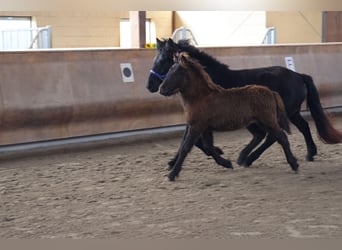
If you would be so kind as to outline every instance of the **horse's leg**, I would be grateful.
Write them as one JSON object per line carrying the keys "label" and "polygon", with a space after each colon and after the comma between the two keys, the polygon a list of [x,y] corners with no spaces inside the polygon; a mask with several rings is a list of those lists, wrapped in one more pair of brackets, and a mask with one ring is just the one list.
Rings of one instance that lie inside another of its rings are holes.
{"label": "horse's leg", "polygon": [[213,145],[213,135],[212,131],[204,131],[206,132],[202,133],[202,138],[203,144],[207,149],[210,153],[216,162],[218,164],[226,168],[233,168],[230,160],[222,158],[220,154],[216,151]]}
{"label": "horse's leg", "polygon": [[287,161],[291,167],[293,171],[297,172],[298,168],[298,165],[297,160],[290,150],[290,145],[288,139],[286,135],[283,131],[279,130],[279,131],[270,132],[276,137],[277,141],[282,147],[284,151]]}
{"label": "horse's leg", "polygon": [[200,136],[200,134],[190,128],[188,128],[185,136],[181,143],[179,150],[177,154],[178,156],[176,161],[172,169],[167,176],[170,181],[174,181],[175,179],[179,174],[181,170],[183,162],[184,162],[185,158],[192,148]]}
{"label": "horse's leg", "polygon": [[[202,137],[200,137],[197,141],[195,145],[200,149],[208,156],[212,156],[212,153],[208,151],[207,147],[203,145]],[[168,169],[171,170],[177,160],[178,156],[178,152],[168,163]],[[211,144],[214,149],[214,151],[218,154],[223,154],[223,152],[219,147],[215,147],[213,144],[213,140],[211,140]],[[185,137],[187,133],[188,129],[188,125],[186,125],[186,128],[183,134],[182,140],[184,140]],[[210,132],[211,134],[213,133],[211,132]]]}
{"label": "horse's leg", "polygon": [[241,151],[237,160],[237,164],[242,165],[243,165],[245,161],[248,156],[257,145],[265,138],[266,134],[265,130],[264,130],[259,126],[257,124],[253,123],[247,127],[247,128],[251,134],[252,132],[253,137],[252,139],[246,147]]}
{"label": "horse's leg", "polygon": [[299,111],[289,117],[290,121],[294,124],[303,135],[307,146],[307,153],[306,160],[309,161],[313,161],[314,159],[314,157],[317,153],[317,148],[313,140],[308,123],[301,115]]}
{"label": "horse's leg", "polygon": [[262,153],[268,148],[276,142],[276,138],[273,135],[269,134],[268,134],[264,143],[259,146],[255,151],[251,153],[243,163],[242,165],[246,167],[249,167],[255,160],[259,158]]}

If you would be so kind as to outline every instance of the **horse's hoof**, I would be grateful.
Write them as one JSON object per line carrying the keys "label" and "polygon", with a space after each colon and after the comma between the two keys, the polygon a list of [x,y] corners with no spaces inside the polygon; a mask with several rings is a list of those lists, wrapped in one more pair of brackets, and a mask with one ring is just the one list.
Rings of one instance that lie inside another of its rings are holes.
{"label": "horse's hoof", "polygon": [[236,162],[239,166],[244,166],[246,159],[241,157],[242,158],[239,157]]}
{"label": "horse's hoof", "polygon": [[175,162],[174,160],[170,160],[167,164],[168,166],[172,166],[176,163]]}
{"label": "horse's hoof", "polygon": [[311,155],[307,155],[306,158],[307,161],[314,161],[314,157]]}
{"label": "horse's hoof", "polygon": [[241,164],[241,166],[246,167],[244,168],[249,168],[252,164],[253,163],[247,160],[249,159],[244,160]]}
{"label": "horse's hoof", "polygon": [[167,175],[168,180],[172,182],[175,181],[175,177],[177,177],[173,174],[171,173]]}

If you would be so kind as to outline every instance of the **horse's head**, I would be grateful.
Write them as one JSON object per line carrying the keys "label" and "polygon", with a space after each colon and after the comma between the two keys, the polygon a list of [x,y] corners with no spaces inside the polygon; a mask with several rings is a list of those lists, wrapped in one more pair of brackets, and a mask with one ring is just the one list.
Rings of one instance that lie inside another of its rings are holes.
{"label": "horse's head", "polygon": [[177,44],[170,38],[166,40],[161,40],[157,39],[157,55],[155,56],[146,87],[151,92],[157,92],[162,82],[165,78],[167,73],[174,62],[173,61],[173,56],[178,50]]}
{"label": "horse's head", "polygon": [[174,55],[174,63],[171,67],[167,73],[166,77],[163,81],[161,86],[160,87],[160,94],[161,94],[165,96],[170,96],[177,93],[177,92],[181,92],[185,89],[187,80],[188,80],[188,69],[187,62],[188,54],[184,52],[180,53],[178,53]]}

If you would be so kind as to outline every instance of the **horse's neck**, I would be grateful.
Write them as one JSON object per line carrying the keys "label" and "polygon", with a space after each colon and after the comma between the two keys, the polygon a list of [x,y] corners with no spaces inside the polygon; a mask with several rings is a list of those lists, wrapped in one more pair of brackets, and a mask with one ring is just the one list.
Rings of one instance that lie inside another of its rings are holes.
{"label": "horse's neck", "polygon": [[214,69],[228,69],[227,65],[221,63],[214,58],[207,54],[203,52],[195,50],[189,50],[191,51],[187,51],[192,58],[194,58],[199,61],[201,65],[203,65],[206,69],[210,69],[210,71],[214,71]]}
{"label": "horse's neck", "polygon": [[231,76],[233,72],[228,68],[228,66],[218,61],[214,58],[210,56],[203,52],[194,52],[189,55],[199,61],[200,64],[204,67],[206,71],[210,76],[213,81],[217,84],[224,86],[224,82],[234,82],[229,80],[233,78]]}
{"label": "horse's neck", "polygon": [[220,62],[211,56],[194,48],[188,47],[182,47],[181,49],[189,53],[189,55],[197,60],[203,65],[205,69],[212,79],[214,83],[218,84],[226,88],[237,87],[244,86],[247,79],[244,79],[250,75],[246,72],[249,70],[231,70],[227,65]]}

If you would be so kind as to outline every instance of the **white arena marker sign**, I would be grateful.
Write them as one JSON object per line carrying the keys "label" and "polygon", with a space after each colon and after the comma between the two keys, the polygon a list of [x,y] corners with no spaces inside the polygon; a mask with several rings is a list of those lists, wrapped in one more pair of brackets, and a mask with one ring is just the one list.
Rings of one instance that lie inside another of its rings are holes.
{"label": "white arena marker sign", "polygon": [[294,62],[293,57],[289,56],[287,57],[285,57],[285,63],[287,68],[293,71],[297,71],[295,70],[295,66]]}
{"label": "white arena marker sign", "polygon": [[123,82],[127,83],[130,82],[134,82],[134,76],[132,67],[131,63],[121,63],[120,66],[122,77]]}

